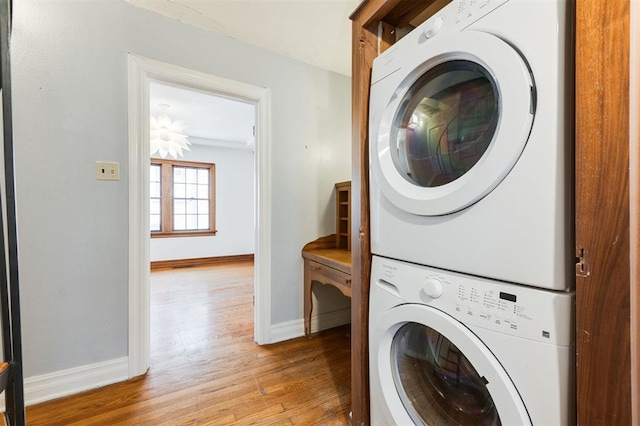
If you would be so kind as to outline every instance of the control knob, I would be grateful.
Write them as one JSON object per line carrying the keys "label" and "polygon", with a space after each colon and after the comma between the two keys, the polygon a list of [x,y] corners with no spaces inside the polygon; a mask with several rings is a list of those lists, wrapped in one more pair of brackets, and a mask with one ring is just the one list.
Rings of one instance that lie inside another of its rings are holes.
{"label": "control knob", "polygon": [[431,299],[436,299],[442,296],[443,290],[443,286],[441,281],[437,279],[433,278],[428,278],[421,290],[421,295],[424,299],[425,296]]}
{"label": "control knob", "polygon": [[437,16],[425,24],[424,29],[423,27],[423,32],[427,39],[434,37],[440,30],[443,26],[444,20],[441,16]]}

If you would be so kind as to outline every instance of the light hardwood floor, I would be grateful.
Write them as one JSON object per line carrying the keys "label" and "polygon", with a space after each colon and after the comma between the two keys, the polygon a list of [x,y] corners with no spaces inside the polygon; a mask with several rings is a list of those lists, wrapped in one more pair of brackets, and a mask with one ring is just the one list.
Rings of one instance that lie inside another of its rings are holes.
{"label": "light hardwood floor", "polygon": [[151,328],[151,369],[145,376],[77,395],[33,406],[27,409],[28,425],[250,425],[347,425],[350,407],[350,346],[349,327],[345,326],[322,332],[309,339],[304,337],[272,345],[258,346],[253,341],[253,263],[243,263],[152,272],[151,280],[152,296]]}

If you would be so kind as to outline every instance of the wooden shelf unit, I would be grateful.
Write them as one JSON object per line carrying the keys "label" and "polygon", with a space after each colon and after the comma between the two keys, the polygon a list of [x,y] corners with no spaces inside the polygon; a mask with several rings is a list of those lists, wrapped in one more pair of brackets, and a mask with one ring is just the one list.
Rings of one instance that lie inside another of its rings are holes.
{"label": "wooden shelf unit", "polygon": [[343,182],[335,184],[336,214],[336,248],[351,251],[351,182]]}

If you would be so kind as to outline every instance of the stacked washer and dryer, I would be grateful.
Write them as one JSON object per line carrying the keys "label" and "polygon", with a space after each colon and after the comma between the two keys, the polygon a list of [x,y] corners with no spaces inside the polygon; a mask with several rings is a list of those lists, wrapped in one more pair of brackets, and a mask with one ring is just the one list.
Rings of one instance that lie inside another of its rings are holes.
{"label": "stacked washer and dryer", "polygon": [[372,259],[369,336],[370,346],[371,421],[373,425],[568,425],[575,422],[574,375],[574,334],[572,170],[572,107],[573,3],[559,0],[454,0],[374,60],[370,98],[371,237]]}

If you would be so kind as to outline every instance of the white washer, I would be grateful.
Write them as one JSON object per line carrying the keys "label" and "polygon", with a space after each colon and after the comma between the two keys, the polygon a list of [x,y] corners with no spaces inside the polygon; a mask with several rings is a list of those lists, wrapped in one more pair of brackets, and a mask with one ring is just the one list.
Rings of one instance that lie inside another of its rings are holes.
{"label": "white washer", "polygon": [[554,0],[455,0],[374,60],[370,98],[371,228],[371,252],[378,255],[521,284],[560,290],[572,289],[572,108],[572,10],[570,2]]}
{"label": "white washer", "polygon": [[575,423],[575,399],[572,392],[574,381],[574,354],[572,317],[574,302],[574,293],[552,291],[488,280],[373,256],[370,306],[370,389],[372,425],[555,425],[570,425]]}

